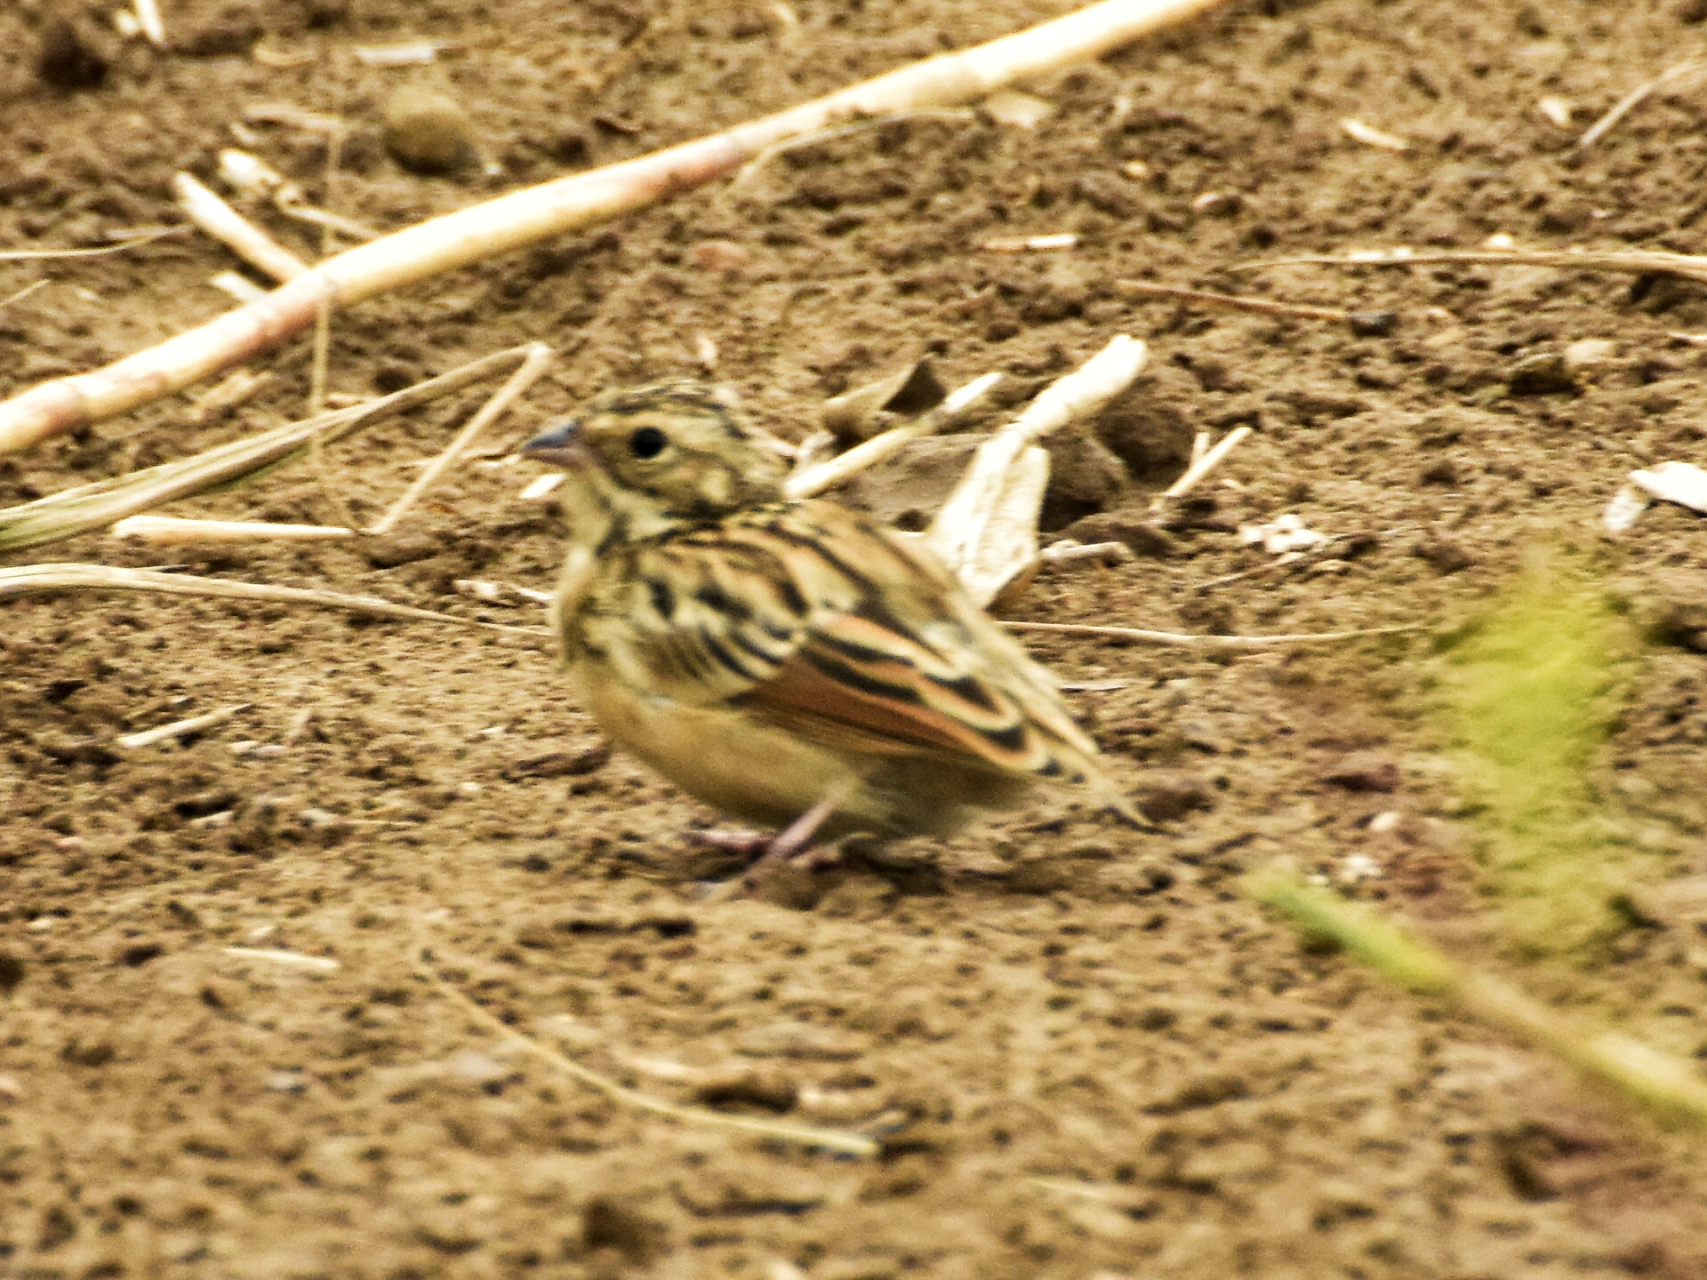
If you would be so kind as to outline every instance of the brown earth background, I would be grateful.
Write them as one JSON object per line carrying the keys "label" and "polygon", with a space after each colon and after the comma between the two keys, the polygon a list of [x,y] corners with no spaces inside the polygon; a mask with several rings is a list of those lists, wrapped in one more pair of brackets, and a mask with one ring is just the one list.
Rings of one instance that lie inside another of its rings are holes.
{"label": "brown earth background", "polygon": [[[1427,641],[1228,656],[1032,636],[1127,786],[1165,829],[1135,833],[1057,799],[965,836],[822,874],[788,902],[708,900],[704,884],[730,872],[683,837],[716,818],[601,742],[540,640],[275,606],[72,594],[0,605],[0,1268],[18,1277],[1062,1277],[1689,1277],[1707,1272],[1701,1140],[1654,1124],[1536,1055],[1311,946],[1241,894],[1239,874],[1282,856],[1382,900],[1459,953],[1518,974],[1529,990],[1685,1056],[1707,1048],[1703,657],[1683,645],[1644,651],[1606,755],[1653,866],[1628,931],[1583,954],[1517,965],[1483,896],[1443,735],[1426,715]],[[356,544],[157,549],[99,536],[5,558],[160,564],[535,623],[536,606],[481,606],[455,590],[462,578],[548,588],[562,544],[550,505],[519,500],[529,469],[489,465],[530,428],[608,385],[714,369],[775,432],[800,439],[826,396],[927,354],[948,384],[999,369],[1025,394],[1125,331],[1153,344],[1135,391],[1057,452],[1048,527],[1128,532],[1185,460],[1193,430],[1258,429],[1168,530],[1128,564],[1046,570],[1008,617],[1254,634],[1463,620],[1539,546],[1566,543],[1630,598],[1699,599],[1707,533],[1688,511],[1658,507],[1615,543],[1599,535],[1599,510],[1632,467],[1699,454],[1706,415],[1699,287],[1627,276],[1480,266],[1223,275],[1237,261],[1383,245],[1703,249],[1703,83],[1674,79],[1590,150],[1573,140],[1623,93],[1702,48],[1703,3],[1252,2],[1027,87],[1052,107],[1034,129],[933,112],[810,143],[660,209],[458,272],[335,318],[332,389],[371,394],[529,339],[561,352],[523,413],[389,538]],[[179,167],[208,178],[234,124],[268,103],[343,116],[352,128],[331,181],[320,135],[256,122],[251,146],[327,206],[384,231],[561,173],[642,153],[1066,11],[1054,0],[805,0],[724,4],[325,0],[163,2],[172,49],[118,41],[98,6],[14,0],[0,9],[0,249],[65,248],[177,219],[168,184]],[[0,263],[0,293],[51,282],[0,310],[0,392],[102,364],[221,312],[222,248],[191,234],[104,259]],[[310,375],[305,341],[250,404],[195,424],[182,396],[0,462],[0,504],[172,458],[301,415]],[[459,399],[329,450],[323,480],[298,467],[191,509],[271,520],[371,520],[445,438]],[[439,971],[518,1029],[658,1097],[884,1134],[882,1159],[856,1160],[636,1114],[489,1033],[421,974]],[[382,105],[404,83],[454,96],[471,120],[477,161],[442,177],[400,169],[381,141]],[[1396,329],[1182,307],[1124,295],[1123,277],[1397,314]],[[1235,529],[1291,511],[1337,542],[1278,568]],[[250,708],[201,738],[121,753],[115,735],[238,702]],[[929,509],[915,475],[891,468],[853,496],[907,523]],[[450,44],[431,68],[366,68],[353,48],[420,37]],[[1610,341],[1594,368],[1560,381],[1544,359],[1585,338]],[[990,254],[993,236],[1077,233],[1071,252]],[[231,953],[233,945],[335,959],[314,971]],[[1400,153],[1349,138],[1346,116],[1408,138]],[[308,257],[319,236],[256,212]]]}

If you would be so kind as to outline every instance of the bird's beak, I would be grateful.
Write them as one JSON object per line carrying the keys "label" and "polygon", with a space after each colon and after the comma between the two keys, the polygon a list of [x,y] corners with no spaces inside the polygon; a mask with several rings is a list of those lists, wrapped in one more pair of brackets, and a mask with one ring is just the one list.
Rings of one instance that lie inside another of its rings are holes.
{"label": "bird's beak", "polygon": [[591,457],[582,440],[579,420],[571,419],[554,426],[532,438],[521,449],[522,456],[567,469],[580,469],[591,463]]}

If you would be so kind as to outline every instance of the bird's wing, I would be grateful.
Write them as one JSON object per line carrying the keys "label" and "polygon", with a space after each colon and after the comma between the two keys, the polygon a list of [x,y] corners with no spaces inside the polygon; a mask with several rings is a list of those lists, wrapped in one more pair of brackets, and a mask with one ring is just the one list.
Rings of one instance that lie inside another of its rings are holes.
{"label": "bird's wing", "polygon": [[834,504],[809,501],[756,509],[703,529],[629,551],[630,559],[589,597],[568,647],[594,654],[609,674],[664,697],[692,705],[731,704],[833,749],[943,756],[1004,773],[1074,781],[1097,778],[1094,744],[1070,718],[1048,674],[965,597],[944,569],[867,518]]}

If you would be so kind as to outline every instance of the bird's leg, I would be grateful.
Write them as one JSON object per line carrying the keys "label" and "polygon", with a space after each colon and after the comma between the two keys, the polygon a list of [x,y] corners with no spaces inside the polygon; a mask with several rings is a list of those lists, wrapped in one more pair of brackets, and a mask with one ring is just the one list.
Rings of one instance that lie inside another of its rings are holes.
{"label": "bird's leg", "polygon": [[834,846],[824,850],[829,856],[821,858],[813,842],[820,828],[857,787],[857,780],[849,780],[833,788],[782,830],[768,836],[753,832],[689,832],[689,838],[696,844],[755,857],[745,872],[733,881],[726,882],[714,896],[721,897],[754,893],[779,867],[808,855],[807,865],[813,868],[836,861]]}

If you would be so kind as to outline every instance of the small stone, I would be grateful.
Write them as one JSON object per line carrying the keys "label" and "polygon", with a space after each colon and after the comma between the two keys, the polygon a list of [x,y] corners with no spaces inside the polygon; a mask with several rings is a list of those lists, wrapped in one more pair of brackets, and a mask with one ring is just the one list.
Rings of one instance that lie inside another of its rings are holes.
{"label": "small stone", "polygon": [[301,1094],[308,1089],[309,1079],[297,1069],[270,1071],[266,1078],[266,1087],[269,1091],[293,1095]]}
{"label": "small stone", "polygon": [[662,1227],[612,1199],[600,1196],[590,1200],[583,1211],[581,1247],[589,1252],[612,1248],[636,1265],[644,1264],[660,1252],[665,1241]]}
{"label": "small stone", "polygon": [[0,995],[8,995],[18,987],[22,982],[27,970],[26,962],[20,957],[8,952],[0,952]]}
{"label": "small stone", "polygon": [[546,778],[585,776],[602,768],[611,758],[611,746],[603,742],[576,752],[554,752],[515,763],[505,769],[504,776],[507,782],[529,777]]}
{"label": "small stone", "polygon": [[1562,354],[1555,352],[1534,354],[1517,361],[1511,368],[1507,377],[1508,388],[1513,395],[1571,394],[1579,390]]}
{"label": "small stone", "polygon": [[1080,175],[1074,182],[1074,196],[1095,209],[1116,218],[1128,218],[1134,213],[1135,207],[1131,185],[1125,178],[1106,172],[1092,171]]}
{"label": "small stone", "polygon": [[1395,333],[1399,325],[1399,314],[1393,311],[1368,310],[1351,313],[1346,320],[1353,335],[1360,337],[1387,337]]}
{"label": "small stone", "polygon": [[36,65],[37,74],[40,80],[51,87],[66,92],[94,89],[104,84],[108,68],[108,62],[82,38],[74,25],[63,17],[49,21],[44,31]]}
{"label": "small stone", "polygon": [[688,262],[697,269],[724,274],[738,274],[750,265],[751,253],[743,244],[725,239],[709,239],[695,243],[688,252]]}
{"label": "small stone", "polygon": [[1039,522],[1042,529],[1057,530],[1082,517],[1105,510],[1118,502],[1129,483],[1126,467],[1109,448],[1093,436],[1074,432],[1063,432],[1047,438],[1044,445],[1050,456],[1050,477]]}
{"label": "small stone", "polygon": [[127,967],[135,968],[140,967],[165,953],[165,948],[159,943],[150,941],[132,944],[122,950],[119,957],[121,963]]}
{"label": "small stone", "polygon": [[1673,645],[1699,652],[1707,652],[1707,591],[1699,575],[1676,571],[1656,574],[1644,581],[1629,585],[1621,591],[1633,621],[1651,643]]}
{"label": "small stone", "polygon": [[37,737],[36,746],[46,755],[59,764],[88,764],[104,767],[117,763],[120,757],[108,743],[94,737],[47,732]]}
{"label": "small stone", "polygon": [[1447,539],[1435,538],[1417,544],[1412,550],[1412,554],[1428,563],[1440,573],[1446,575],[1461,571],[1474,563],[1473,557],[1458,544]]}
{"label": "small stone", "polygon": [[1177,548],[1177,541],[1154,522],[1146,510],[1134,507],[1088,515],[1061,531],[1063,536],[1085,544],[1116,542],[1123,544],[1139,556],[1161,558],[1171,556]]}
{"label": "small stone", "polygon": [[424,534],[403,534],[377,537],[366,540],[363,546],[363,553],[371,567],[378,569],[388,569],[437,556],[442,549],[437,539]]}
{"label": "small stone", "polygon": [[713,1109],[754,1108],[776,1114],[783,1114],[793,1109],[798,1102],[799,1088],[795,1081],[779,1073],[755,1070],[745,1070],[726,1074],[702,1084],[693,1092],[696,1101]]}
{"label": "small stone", "polygon": [[405,86],[395,90],[385,105],[383,135],[387,150],[402,168],[422,174],[444,173],[472,162],[475,152],[473,126],[462,106],[449,96],[413,86]]}
{"label": "small stone", "polygon": [[1565,348],[1562,357],[1565,368],[1573,374],[1606,364],[1613,359],[1616,353],[1616,344],[1610,340],[1589,338],[1573,342]]}
{"label": "small stone", "polygon": [[1173,822],[1193,811],[1210,809],[1213,805],[1212,789],[1200,778],[1193,774],[1152,771],[1145,775],[1144,782],[1135,790],[1133,798],[1144,815],[1154,822]]}

